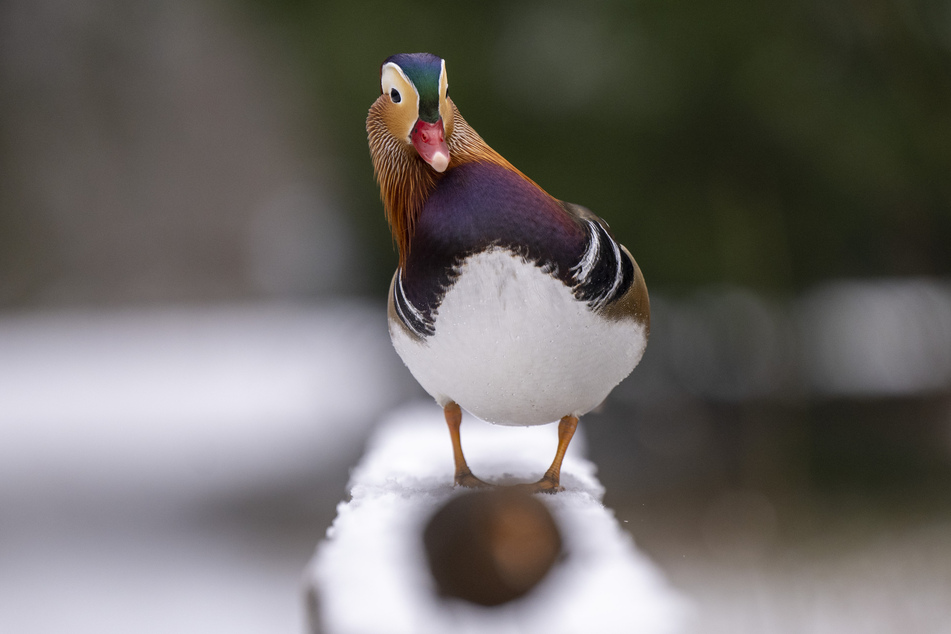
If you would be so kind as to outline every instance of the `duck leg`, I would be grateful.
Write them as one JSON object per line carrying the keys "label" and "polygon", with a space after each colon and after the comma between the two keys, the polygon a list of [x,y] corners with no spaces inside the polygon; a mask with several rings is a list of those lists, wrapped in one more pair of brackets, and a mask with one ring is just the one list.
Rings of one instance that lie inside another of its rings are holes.
{"label": "duck leg", "polygon": [[460,428],[462,416],[460,407],[455,402],[451,402],[444,407],[444,414],[450,434],[453,450],[455,468],[454,485],[472,488],[492,486],[473,475],[467,464],[461,447]]}
{"label": "duck leg", "polygon": [[559,423],[558,432],[558,444],[555,457],[550,467],[539,481],[530,486],[534,492],[554,493],[565,489],[560,484],[560,470],[566,451],[576,429],[578,421],[577,417],[568,415],[562,418]]}

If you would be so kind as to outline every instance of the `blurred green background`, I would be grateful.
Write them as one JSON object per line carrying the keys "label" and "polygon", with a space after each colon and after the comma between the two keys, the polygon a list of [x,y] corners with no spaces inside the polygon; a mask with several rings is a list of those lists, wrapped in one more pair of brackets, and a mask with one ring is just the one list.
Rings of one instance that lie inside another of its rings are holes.
{"label": "blurred green background", "polygon": [[558,198],[584,204],[604,216],[631,247],[653,287],[676,293],[709,283],[731,283],[768,291],[800,290],[827,278],[951,274],[951,9],[946,2],[813,2],[769,3],[735,0],[728,2],[487,2],[478,4],[261,2],[248,5],[289,47],[321,116],[321,131],[346,180],[347,200],[368,242],[375,289],[382,288],[392,263],[367,160],[362,121],[377,89],[375,68],[392,52],[431,51],[447,59],[455,103],[489,143]]}
{"label": "blurred green background", "polygon": [[[799,291],[826,279],[949,274],[951,267],[951,11],[947,2],[934,1],[761,3],[739,0],[713,4],[701,2],[482,3],[245,1],[239,4],[216,3],[217,18],[250,40],[295,95],[294,140],[333,184],[338,210],[359,234],[361,276],[340,286],[377,293],[386,286],[393,257],[367,154],[364,126],[366,111],[378,91],[377,71],[383,58],[395,52],[427,50],[447,58],[455,103],[489,143],[555,196],[590,207],[605,218],[632,249],[653,288],[679,294],[710,283],[735,284],[767,292]],[[83,267],[61,254],[68,238],[31,192],[18,147],[46,143],[42,135],[23,140],[21,113],[37,110],[32,123],[55,137],[58,125],[103,127],[106,144],[135,141],[145,120],[127,110],[148,93],[149,73],[161,65],[148,55],[174,55],[180,33],[160,44],[135,39],[164,36],[146,25],[161,19],[163,2],[112,9],[116,29],[130,21],[136,28],[112,32],[106,20],[76,50],[81,73],[64,81],[91,84],[81,102],[52,107],[36,78],[16,75],[46,72],[57,56],[49,53],[29,69],[8,68],[3,101],[5,134],[0,139],[3,191],[0,201],[0,306],[44,304],[63,269]],[[248,294],[248,285],[234,282],[169,293],[193,299]],[[195,269],[239,264],[239,255],[210,253]],[[229,68],[215,68],[205,80],[227,84]],[[10,19],[9,50],[24,32]],[[215,44],[196,33],[198,52]],[[106,275],[101,264],[88,275]],[[89,122],[75,115],[87,109]],[[254,90],[277,93],[271,85]]]}

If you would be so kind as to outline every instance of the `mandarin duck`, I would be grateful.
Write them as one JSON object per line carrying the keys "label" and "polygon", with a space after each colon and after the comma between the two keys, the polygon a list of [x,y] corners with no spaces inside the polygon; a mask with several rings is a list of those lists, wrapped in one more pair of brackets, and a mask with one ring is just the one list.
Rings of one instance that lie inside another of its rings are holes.
{"label": "mandarin duck", "polygon": [[628,376],[644,354],[649,331],[649,301],[643,274],[627,249],[616,241],[606,223],[587,208],[555,199],[490,147],[463,118],[449,95],[445,60],[427,53],[391,55],[381,66],[381,94],[368,110],[367,129],[371,156],[386,215],[398,252],[398,265],[390,285],[387,320],[393,346],[415,378],[443,409],[453,448],[456,486],[487,486],[468,468],[460,442],[461,408],[494,424],[526,426],[559,422],[557,451],[550,467],[531,490],[549,492],[559,491],[561,464],[580,417],[598,406],[621,380]]}

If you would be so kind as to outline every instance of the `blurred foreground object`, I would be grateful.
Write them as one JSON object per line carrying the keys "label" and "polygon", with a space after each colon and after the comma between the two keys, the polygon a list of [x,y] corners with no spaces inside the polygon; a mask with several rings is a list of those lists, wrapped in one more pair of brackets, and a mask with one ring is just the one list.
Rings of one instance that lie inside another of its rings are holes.
{"label": "blurred foreground object", "polygon": [[[324,634],[363,632],[378,634],[443,634],[456,631],[481,632],[517,631],[528,633],[665,633],[681,631],[685,615],[683,602],[669,587],[658,569],[634,548],[629,535],[622,530],[612,513],[600,503],[604,490],[594,475],[594,465],[579,456],[584,440],[580,433],[565,457],[561,480],[566,490],[555,497],[536,498],[548,508],[561,530],[565,557],[524,597],[490,608],[441,596],[429,571],[422,536],[433,512],[458,496],[447,476],[453,472],[452,458],[444,452],[445,433],[440,415],[423,404],[397,413],[381,425],[350,481],[350,501],[341,503],[327,539],[319,545],[306,577],[312,631]],[[472,466],[501,473],[512,482],[536,477],[545,469],[542,463],[528,468],[544,447],[557,443],[552,427],[500,428],[473,419],[466,430]]]}
{"label": "blurred foreground object", "polygon": [[441,593],[487,606],[498,605],[523,596],[542,580],[554,564],[561,550],[562,541],[558,528],[544,503],[521,488],[505,487],[459,495],[439,509],[427,525],[424,534],[424,542],[431,571]]}

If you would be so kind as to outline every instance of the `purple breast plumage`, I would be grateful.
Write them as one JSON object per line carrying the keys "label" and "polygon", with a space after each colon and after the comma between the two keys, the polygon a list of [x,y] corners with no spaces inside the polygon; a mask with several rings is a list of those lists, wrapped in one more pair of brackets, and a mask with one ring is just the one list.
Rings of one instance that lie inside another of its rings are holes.
{"label": "purple breast plumage", "polygon": [[520,175],[496,164],[473,162],[454,168],[442,178],[424,205],[417,221],[406,264],[399,272],[394,291],[398,314],[406,326],[422,337],[435,332],[435,316],[441,300],[458,275],[459,267],[468,257],[491,248],[504,249],[540,268],[569,287],[578,299],[600,308],[623,296],[634,281],[634,264],[594,215],[578,207],[557,201]]}

